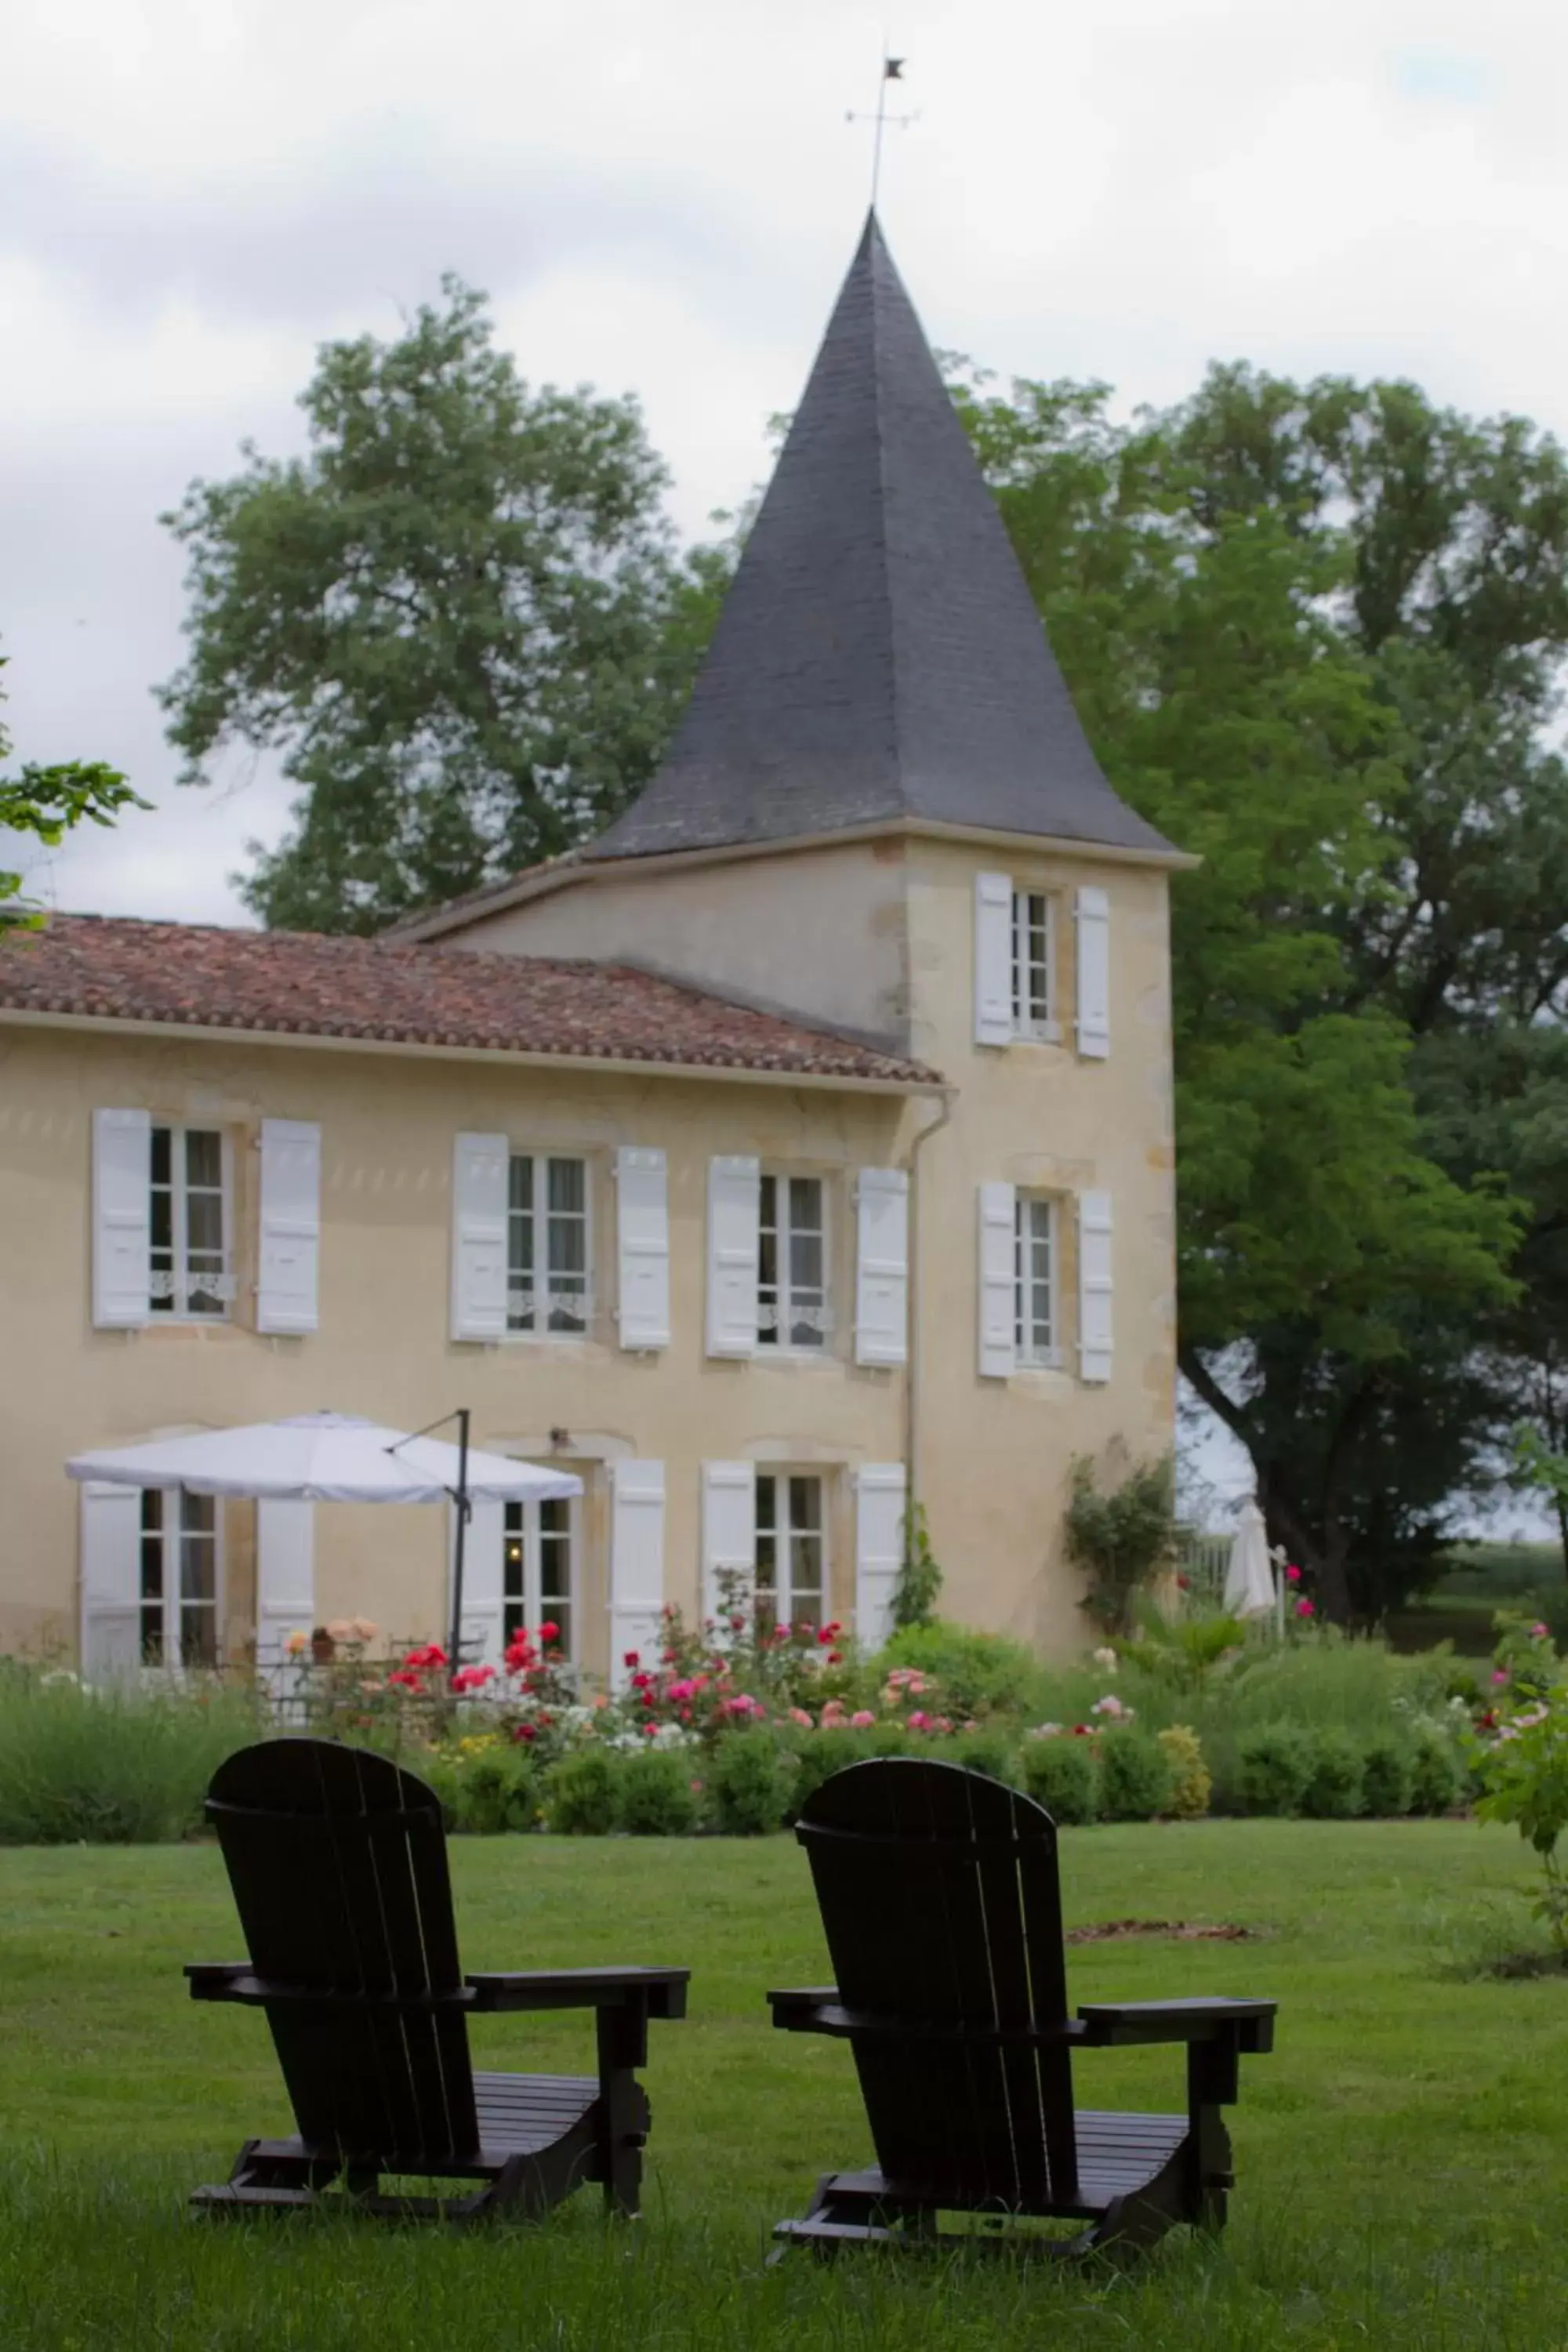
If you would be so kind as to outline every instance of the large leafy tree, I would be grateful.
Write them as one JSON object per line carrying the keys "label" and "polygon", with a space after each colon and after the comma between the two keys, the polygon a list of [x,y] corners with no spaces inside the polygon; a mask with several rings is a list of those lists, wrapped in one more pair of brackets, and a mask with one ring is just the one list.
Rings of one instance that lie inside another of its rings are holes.
{"label": "large leafy tree", "polygon": [[[0,833],[29,837],[49,847],[58,846],[69,831],[85,821],[109,826],[125,806],[145,807],[122,773],[102,761],[26,764],[14,778],[0,774]],[[8,931],[36,928],[43,920],[41,910],[22,897],[25,878],[19,872],[0,867],[0,940]],[[7,730],[0,724],[0,762],[7,757],[12,744]],[[0,670],[5,667],[5,657],[0,655]]]}
{"label": "large leafy tree", "polygon": [[306,456],[279,462],[247,447],[245,470],[225,482],[195,482],[166,522],[188,551],[188,659],[161,693],[189,783],[205,781],[220,749],[237,743],[275,751],[300,789],[295,830],[276,852],[260,852],[243,892],[268,924],[362,931],[563,849],[614,815],[650,772],[688,687],[711,603],[703,565],[678,561],[661,505],[667,478],[633,400],[529,386],[494,342],[482,296],[448,278],[439,305],[420,309],[397,338],[328,343],[301,400],[310,432]]}
{"label": "large leafy tree", "polygon": [[1543,734],[1568,625],[1568,474],[1556,446],[1514,418],[1479,424],[1436,409],[1413,386],[1323,381],[1303,388],[1235,367],[1215,370],[1190,403],[1117,426],[1102,387],[1019,385],[1005,399],[970,383],[959,396],[1092,736],[1124,793],[1205,863],[1175,887],[1173,961],[1178,1090],[1182,1362],[1196,1389],[1249,1449],[1275,1532],[1314,1569],[1331,1614],[1370,1618],[1430,1572],[1455,1493],[1491,1474],[1499,1433],[1523,1402],[1563,1412],[1562,1318],[1568,1265],[1568,1192],[1551,1154],[1568,1120],[1559,1015],[1568,944],[1568,793]]}

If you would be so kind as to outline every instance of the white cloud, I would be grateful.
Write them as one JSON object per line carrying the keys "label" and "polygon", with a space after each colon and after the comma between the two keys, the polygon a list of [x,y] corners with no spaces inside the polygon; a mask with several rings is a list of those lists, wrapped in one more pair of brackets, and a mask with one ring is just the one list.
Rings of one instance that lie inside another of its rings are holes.
{"label": "white cloud", "polygon": [[[237,910],[225,879],[251,832],[275,839],[285,815],[275,775],[226,796],[178,793],[149,688],[179,660],[180,561],[153,520],[194,474],[226,470],[247,433],[272,451],[298,445],[297,393],[323,335],[394,327],[449,266],[492,290],[501,331],[530,376],[637,389],[676,474],[675,513],[694,531],[766,469],[765,417],[794,402],[860,223],[869,135],[843,116],[874,102],[882,12],[831,0],[588,0],[552,12],[492,0],[57,0],[8,26],[0,104],[0,299],[15,362],[0,375],[0,626],[18,755],[115,757],[161,810],[73,844],[50,868],[62,903],[209,917]],[[1002,373],[1102,376],[1128,401],[1179,397],[1213,356],[1245,356],[1284,371],[1412,373],[1443,399],[1568,428],[1568,177],[1557,97],[1568,74],[1568,17],[1526,0],[1332,0],[1309,14],[1247,0],[1104,0],[1074,16],[1020,0],[906,0],[889,27],[909,68],[894,100],[921,121],[887,137],[883,214],[931,338]]]}

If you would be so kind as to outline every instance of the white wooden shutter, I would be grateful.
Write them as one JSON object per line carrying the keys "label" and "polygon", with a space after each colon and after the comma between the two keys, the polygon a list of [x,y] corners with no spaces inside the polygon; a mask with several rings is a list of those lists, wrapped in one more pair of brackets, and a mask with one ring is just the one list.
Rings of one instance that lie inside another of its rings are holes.
{"label": "white wooden shutter", "polygon": [[92,1117],[92,1320],[97,1328],[136,1328],[150,1320],[151,1220],[151,1118],[147,1110],[130,1108],[96,1108]]}
{"label": "white wooden shutter", "polygon": [[258,1671],[265,1675],[288,1713],[302,1682],[309,1649],[296,1662],[285,1648],[290,1633],[301,1633],[308,1642],[316,1622],[313,1561],[314,1506],[306,1501],[258,1500],[256,1506],[256,1652]]}
{"label": "white wooden shutter", "polygon": [[858,1215],[857,1292],[855,1352],[857,1363],[878,1365],[902,1365],[907,1361],[909,1265],[908,1212],[909,1177],[904,1171],[869,1168],[859,1171],[857,1195]]}
{"label": "white wooden shutter", "polygon": [[80,1657],[83,1678],[94,1684],[131,1675],[140,1665],[141,1528],[141,1489],[87,1481],[80,1489],[79,1545],[81,1608]]}
{"label": "white wooden shutter", "polygon": [[974,885],[974,1035],[976,1044],[992,1046],[1007,1045],[1014,1037],[1013,996],[1013,887],[1009,875],[983,872],[976,874]]}
{"label": "white wooden shutter", "polygon": [[740,1597],[749,1608],[755,1576],[755,1468],[747,1462],[708,1462],[701,1465],[701,1539],[703,1605],[706,1616],[720,1617],[725,1594],[720,1577],[734,1571],[741,1579]]}
{"label": "white wooden shutter", "polygon": [[635,1668],[626,1662],[634,1654],[648,1669],[656,1666],[661,1644],[664,1590],[665,1469],[661,1460],[619,1460],[611,1465],[610,1630],[610,1682],[612,1689],[623,1689]]}
{"label": "white wooden shutter", "polygon": [[1078,1207],[1079,1372],[1084,1382],[1108,1382],[1112,1375],[1113,1308],[1112,1202],[1110,1192],[1089,1191],[1079,1194]]}
{"label": "white wooden shutter", "polygon": [[903,1557],[907,1489],[905,1467],[900,1464],[864,1465],[857,1474],[856,1582],[856,1633],[858,1641],[867,1648],[879,1647],[891,1634],[893,1601]]}
{"label": "white wooden shutter", "polygon": [[509,1187],[509,1143],[504,1136],[461,1132],[455,1138],[453,1180],[451,1297],[451,1337],[456,1339],[494,1341],[504,1338],[507,1327],[507,1226]]}
{"label": "white wooden shutter", "polygon": [[260,1184],[257,1329],[264,1333],[308,1333],[318,1328],[318,1272],[320,1233],[321,1129],[317,1123],[264,1118],[260,1131]]}
{"label": "white wooden shutter", "polygon": [[618,1319],[620,1346],[626,1349],[658,1349],[670,1345],[669,1239],[666,1155],[661,1150],[626,1147],[618,1150],[616,1161],[618,1261]]}
{"label": "white wooden shutter", "polygon": [[1076,893],[1077,1004],[1076,1034],[1080,1057],[1108,1058],[1110,1048],[1110,902],[1106,890],[1084,886]]}
{"label": "white wooden shutter", "polygon": [[753,1156],[719,1156],[710,1161],[708,1212],[707,1353],[722,1357],[749,1357],[755,1352],[758,1338],[758,1281],[760,1203],[760,1163]]}
{"label": "white wooden shutter", "polygon": [[[504,1505],[497,1501],[471,1500],[464,1551],[463,1581],[459,1627],[461,1655],[452,1666],[486,1663],[500,1666],[504,1654]],[[449,1639],[457,1520],[456,1504],[448,1508],[448,1583],[446,1619],[437,1637],[445,1648]]]}
{"label": "white wooden shutter", "polygon": [[986,1181],[978,1187],[978,1366],[981,1376],[1006,1378],[1016,1368],[1016,1190],[1011,1183]]}

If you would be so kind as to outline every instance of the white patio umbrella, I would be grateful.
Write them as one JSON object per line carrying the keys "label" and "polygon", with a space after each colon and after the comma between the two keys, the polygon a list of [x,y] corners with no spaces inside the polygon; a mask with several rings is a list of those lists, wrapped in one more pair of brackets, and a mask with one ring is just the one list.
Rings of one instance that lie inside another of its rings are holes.
{"label": "white patio umbrella", "polygon": [[453,1561],[451,1658],[459,1658],[466,1526],[472,1502],[531,1502],[582,1494],[582,1481],[574,1475],[469,1448],[468,1410],[456,1413],[461,1436],[457,1445],[331,1411],[79,1454],[65,1465],[69,1477],[147,1488],[181,1486],[198,1495],[314,1502],[414,1503],[454,1502],[458,1512]]}
{"label": "white patio umbrella", "polygon": [[318,1502],[430,1503],[467,1496],[470,1501],[531,1501],[580,1495],[583,1482],[573,1475],[399,1431],[354,1416],[322,1412],[77,1454],[65,1465],[69,1477],[142,1487],[183,1486],[195,1494]]}
{"label": "white patio umbrella", "polygon": [[1249,1498],[1241,1510],[1230,1553],[1223,1595],[1225,1608],[1237,1617],[1245,1618],[1274,1612],[1276,1600],[1274,1580],[1268,1554],[1265,1520],[1256,1500]]}

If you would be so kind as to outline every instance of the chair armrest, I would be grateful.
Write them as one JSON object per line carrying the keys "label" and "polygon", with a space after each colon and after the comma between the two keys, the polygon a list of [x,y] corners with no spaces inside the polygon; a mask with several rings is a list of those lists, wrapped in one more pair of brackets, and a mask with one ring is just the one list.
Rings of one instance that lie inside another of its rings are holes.
{"label": "chair armrest", "polygon": [[770,1990],[766,1997],[773,2009],[775,2027],[863,2042],[1019,2050],[1081,2043],[1087,2039],[1084,2024],[1068,2020],[1033,2027],[938,2017],[912,2017],[849,2008],[841,2003],[837,1987]]}
{"label": "chair armrest", "polygon": [[560,1971],[469,1972],[463,1980],[472,1994],[472,2008],[477,2013],[574,2008],[614,2010],[636,2006],[650,2017],[675,2020],[686,2016],[689,1969],[679,1968],[594,1968]]}
{"label": "chair armrest", "polygon": [[770,1990],[765,1996],[773,2013],[773,2024],[781,2030],[798,2031],[821,2031],[820,2013],[839,2007],[837,1986]]}
{"label": "chair armrest", "polygon": [[1225,2039],[1243,2052],[1257,2053],[1271,2051],[1277,2002],[1209,1996],[1163,2001],[1098,2002],[1079,2005],[1078,2014],[1085,2029],[1085,2041],[1091,2046],[1114,2046],[1142,2043],[1194,2043]]}
{"label": "chair armrest", "polygon": [[219,2000],[237,1997],[236,1987],[251,1975],[251,1963],[246,1961],[235,1963],[189,1963],[184,1965],[184,1973],[188,1980],[192,1999],[199,2000]]}

